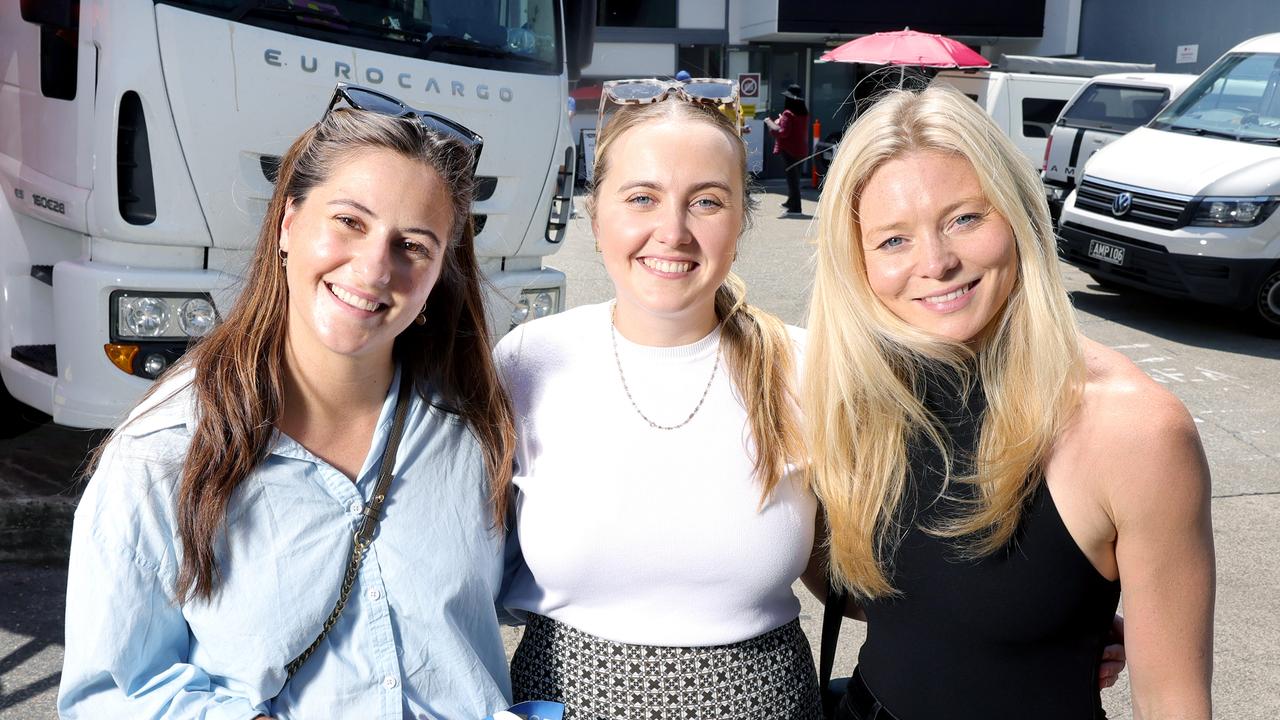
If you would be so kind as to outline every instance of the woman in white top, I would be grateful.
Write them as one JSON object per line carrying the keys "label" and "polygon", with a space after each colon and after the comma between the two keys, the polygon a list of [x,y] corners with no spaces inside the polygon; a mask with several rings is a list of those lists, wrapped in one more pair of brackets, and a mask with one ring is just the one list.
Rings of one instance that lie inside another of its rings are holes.
{"label": "woman in white top", "polygon": [[496,354],[517,415],[517,531],[524,562],[517,564],[504,603],[529,621],[512,663],[514,697],[565,701],[567,718],[818,718],[820,708],[811,650],[798,624],[799,602],[790,588],[811,558],[816,502],[790,464],[802,455],[791,388],[795,370],[793,337],[779,320],[745,304],[743,284],[729,271],[749,215],[745,148],[722,104],[688,101],[707,87],[665,86],[644,105],[625,105],[607,120],[597,147],[594,188],[588,202],[597,241],[617,296],[613,302],[579,308],[521,327],[502,340]]}

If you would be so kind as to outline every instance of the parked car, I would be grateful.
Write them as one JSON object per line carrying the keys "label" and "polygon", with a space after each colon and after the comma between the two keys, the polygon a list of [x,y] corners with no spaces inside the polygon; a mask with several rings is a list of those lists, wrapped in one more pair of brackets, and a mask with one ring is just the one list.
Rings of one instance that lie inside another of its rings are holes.
{"label": "parked car", "polygon": [[1247,40],[1228,51],[1151,121],[1110,144],[1091,159],[1080,183],[1064,203],[1059,230],[1059,256],[1105,284],[1126,285],[1169,297],[1195,299],[1257,314],[1267,332],[1280,333],[1280,198],[1280,32]]}
{"label": "parked car", "polygon": [[1130,131],[1147,123],[1175,97],[1198,77],[1190,74],[1156,73],[1119,73],[1099,75],[1086,82],[1066,105],[1053,127],[1045,150],[1042,179],[1053,220],[1056,224],[1066,197],[1075,186],[1087,161],[1099,150]]}

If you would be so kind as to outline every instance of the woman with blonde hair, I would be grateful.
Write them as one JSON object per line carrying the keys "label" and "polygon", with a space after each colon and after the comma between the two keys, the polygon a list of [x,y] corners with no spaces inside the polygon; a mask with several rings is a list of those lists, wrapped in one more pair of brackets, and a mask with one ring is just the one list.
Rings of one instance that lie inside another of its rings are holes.
{"label": "woman with blonde hair", "polygon": [[1123,586],[1126,642],[1135,711],[1140,717],[1209,717],[1214,577],[1208,471],[1193,421],[1178,400],[1119,354],[1080,335],[1059,273],[1052,228],[1037,174],[979,107],[954,90],[935,86],[920,92],[892,91],[847,131],[828,174],[819,207],[817,264],[802,395],[812,458],[812,479],[829,527],[830,574],[835,585],[849,591],[868,621],[868,636],[838,714],[845,719],[995,718],[1079,719],[1104,717],[1097,688],[1098,661]]}
{"label": "woman with blonde hair", "polygon": [[622,104],[602,122],[588,207],[602,259],[617,294],[613,301],[581,307],[516,328],[495,352],[518,418],[516,527],[524,561],[518,564],[504,605],[529,619],[511,666],[515,698],[562,700],[571,718],[769,718],[803,720],[820,717],[816,677],[792,587],[810,559],[816,509],[814,498],[792,468],[804,456],[793,396],[793,337],[779,320],[745,303],[745,286],[730,270],[750,214],[745,147],[737,132],[736,88],[728,81],[694,79],[684,84],[645,80],[605,84],[604,108]]}
{"label": "woman with blonde hair", "polygon": [[58,706],[65,718],[478,718],[507,706],[509,680],[495,605],[503,574],[503,539],[514,437],[509,407],[491,363],[469,213],[481,138],[444,117],[413,110],[376,91],[340,85],[323,119],[303,133],[286,152],[239,299],[221,323],[165,375],[105,445],[76,514],[69,571],[65,660]]}

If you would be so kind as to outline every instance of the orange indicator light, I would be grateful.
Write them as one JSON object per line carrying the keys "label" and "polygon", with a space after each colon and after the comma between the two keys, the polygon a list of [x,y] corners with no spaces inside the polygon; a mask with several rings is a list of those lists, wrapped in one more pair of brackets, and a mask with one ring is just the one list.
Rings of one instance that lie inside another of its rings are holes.
{"label": "orange indicator light", "polygon": [[107,356],[114,365],[126,373],[133,374],[133,361],[139,351],[139,346],[109,343],[103,346]]}

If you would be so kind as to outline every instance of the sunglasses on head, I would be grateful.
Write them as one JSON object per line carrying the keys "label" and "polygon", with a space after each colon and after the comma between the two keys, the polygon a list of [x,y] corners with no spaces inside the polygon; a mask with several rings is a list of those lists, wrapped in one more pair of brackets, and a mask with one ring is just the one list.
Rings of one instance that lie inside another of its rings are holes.
{"label": "sunglasses on head", "polygon": [[474,177],[483,145],[483,137],[454,120],[432,112],[414,109],[393,96],[360,86],[339,82],[322,118],[326,118],[341,102],[353,109],[397,118],[414,119],[424,127],[460,141],[472,150],[474,158],[471,170]]}
{"label": "sunglasses on head", "polygon": [[719,78],[696,78],[686,81],[668,81],[657,79],[634,79],[607,81],[601,87],[601,107],[597,120],[597,138],[606,123],[607,104],[611,102],[620,106],[649,104],[663,101],[672,97],[684,101],[715,106],[734,122],[735,128],[741,136],[741,106],[737,83],[731,80]]}

